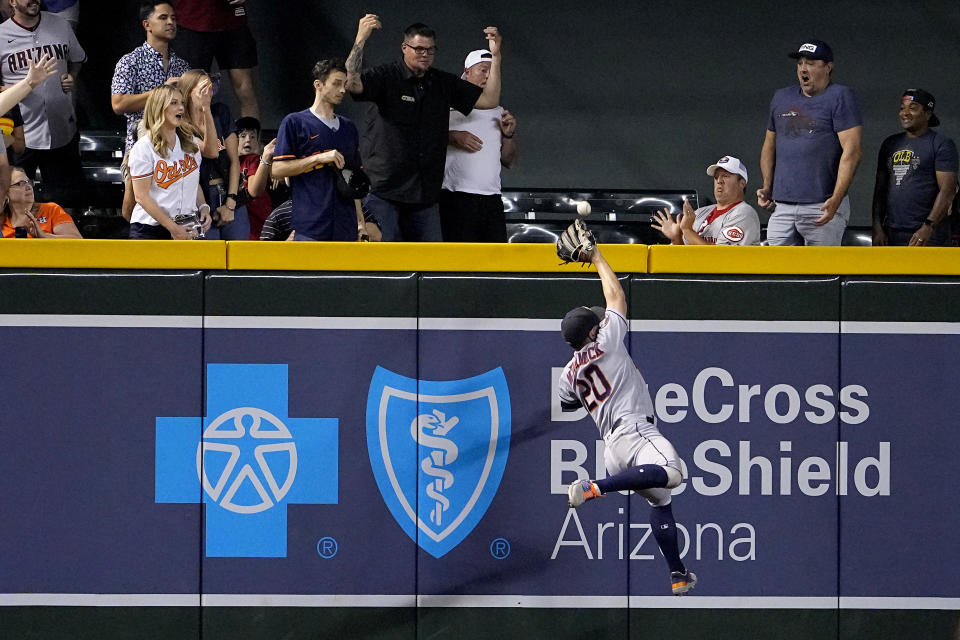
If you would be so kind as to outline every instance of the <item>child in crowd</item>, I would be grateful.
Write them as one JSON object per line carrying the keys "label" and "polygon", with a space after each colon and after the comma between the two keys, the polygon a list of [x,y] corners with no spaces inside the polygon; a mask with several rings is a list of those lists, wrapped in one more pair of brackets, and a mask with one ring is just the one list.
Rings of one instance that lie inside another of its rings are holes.
{"label": "child in crowd", "polygon": [[275,206],[289,198],[289,190],[284,182],[271,178],[271,168],[276,139],[271,140],[265,147],[261,147],[260,138],[261,127],[259,121],[252,117],[242,117],[236,121],[235,127],[238,138],[241,171],[240,194],[240,203],[246,205],[250,223],[249,239],[259,241],[265,220],[269,217]]}

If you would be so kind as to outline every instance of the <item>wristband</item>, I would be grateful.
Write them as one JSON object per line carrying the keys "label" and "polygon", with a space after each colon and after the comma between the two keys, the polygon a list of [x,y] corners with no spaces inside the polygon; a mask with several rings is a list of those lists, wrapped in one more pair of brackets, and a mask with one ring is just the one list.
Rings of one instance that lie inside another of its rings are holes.
{"label": "wristband", "polygon": [[515,134],[510,135],[502,134],[501,134],[503,138],[511,139],[514,138]]}
{"label": "wristband", "polygon": [[233,193],[228,193],[225,197],[225,199],[232,199],[236,202],[238,198],[237,199],[237,194]]}
{"label": "wristband", "polygon": [[260,164],[265,164],[263,165],[271,166],[272,164],[272,160],[270,161],[264,160],[262,156],[260,159]]}
{"label": "wristband", "polygon": [[932,227],[935,224],[934,221],[933,221],[928,218],[927,218],[923,221],[923,225]]}
{"label": "wristband", "polygon": [[201,208],[206,207],[208,211],[209,209],[210,211],[210,205],[206,203],[202,203],[204,204],[199,205],[198,210],[203,209]]}

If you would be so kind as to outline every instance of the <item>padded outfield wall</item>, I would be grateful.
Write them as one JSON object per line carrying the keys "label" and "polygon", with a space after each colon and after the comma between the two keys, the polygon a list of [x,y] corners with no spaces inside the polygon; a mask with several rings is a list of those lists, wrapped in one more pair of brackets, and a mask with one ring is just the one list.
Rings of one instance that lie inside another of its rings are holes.
{"label": "padded outfield wall", "polygon": [[213,638],[656,637],[678,633],[714,638],[955,638],[960,602],[952,462],[958,446],[952,388],[960,343],[960,284],[951,250],[745,250],[612,246],[607,251],[627,290],[631,328],[627,345],[650,385],[662,430],[674,442],[687,467],[674,501],[686,561],[702,577],[692,597],[669,597],[667,571],[647,525],[646,501],[616,494],[574,511],[566,507],[565,485],[580,476],[602,474],[602,444],[589,417],[561,414],[555,400],[555,379],[570,353],[558,334],[558,318],[573,305],[603,303],[597,276],[573,265],[558,268],[550,247],[291,245],[51,242],[16,244],[0,257],[0,365],[7,393],[0,415],[0,463],[6,489],[0,497],[0,636],[15,638],[125,638]]}

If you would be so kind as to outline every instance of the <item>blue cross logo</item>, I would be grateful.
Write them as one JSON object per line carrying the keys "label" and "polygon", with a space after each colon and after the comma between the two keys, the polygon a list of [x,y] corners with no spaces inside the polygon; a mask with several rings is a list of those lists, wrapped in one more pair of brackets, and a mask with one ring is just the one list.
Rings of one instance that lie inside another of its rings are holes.
{"label": "blue cross logo", "polygon": [[156,417],[155,503],[205,504],[206,557],[287,557],[287,504],[337,504],[338,495],[338,420],[334,418],[289,418],[288,413],[288,366],[272,364],[207,364],[206,417]]}

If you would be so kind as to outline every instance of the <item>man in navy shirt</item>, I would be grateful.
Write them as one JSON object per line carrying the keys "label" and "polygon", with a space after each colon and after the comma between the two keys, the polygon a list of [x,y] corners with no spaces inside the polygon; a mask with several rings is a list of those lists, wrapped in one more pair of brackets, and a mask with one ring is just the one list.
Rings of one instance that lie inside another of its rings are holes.
{"label": "man in navy shirt", "polygon": [[861,157],[862,119],[855,95],[848,87],[832,83],[833,53],[829,45],[821,40],[808,40],[788,56],[796,59],[799,84],[776,91],[771,101],[769,122],[761,153],[762,187],[757,190],[758,204],[772,213],[767,230],[767,242],[772,245],[839,245],[851,211],[847,193]]}
{"label": "man in navy shirt", "polygon": [[879,152],[873,204],[873,245],[878,246],[886,245],[905,246],[946,246],[950,239],[950,225],[946,221],[957,187],[958,153],[952,140],[931,129],[941,123],[934,112],[935,98],[923,89],[909,89],[902,94],[899,112],[899,119],[903,132],[888,137],[882,144]]}
{"label": "man in navy shirt", "polygon": [[334,114],[334,109],[342,100],[346,92],[346,68],[341,60],[320,60],[313,68],[315,99],[311,108],[285,116],[280,126],[273,158],[272,173],[273,178],[290,178],[293,206],[291,216],[291,227],[295,232],[294,239],[298,241],[323,240],[356,241],[358,232],[355,204],[349,199],[340,195],[336,187],[337,171],[344,168],[356,169],[360,168],[358,131],[349,119]]}
{"label": "man in navy shirt", "polygon": [[360,21],[355,43],[347,60],[348,79],[347,87],[355,100],[372,102],[377,107],[365,123],[363,146],[364,167],[370,179],[372,189],[364,202],[367,212],[375,216],[382,229],[383,240],[442,241],[438,203],[444,175],[451,107],[466,116],[473,108],[490,109],[498,106],[500,97],[500,48],[502,39],[496,27],[486,27],[484,32],[491,55],[491,67],[486,85],[482,88],[468,82],[455,75],[432,68],[437,48],[435,31],[420,22],[405,29],[401,46],[402,60],[361,71],[364,45],[373,31],[381,26],[377,15],[367,14]]}

